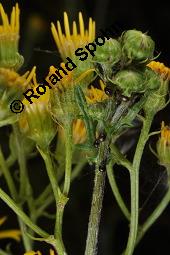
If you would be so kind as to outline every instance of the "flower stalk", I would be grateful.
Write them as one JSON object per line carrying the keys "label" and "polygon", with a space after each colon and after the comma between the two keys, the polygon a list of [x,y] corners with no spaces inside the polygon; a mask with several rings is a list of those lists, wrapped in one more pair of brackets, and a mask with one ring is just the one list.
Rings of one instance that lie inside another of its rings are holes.
{"label": "flower stalk", "polygon": [[144,149],[146,143],[148,139],[148,136],[150,128],[152,123],[153,117],[153,115],[147,115],[143,123],[143,125],[134,156],[133,163],[132,171],[130,173],[131,193],[131,208],[130,227],[130,231],[126,249],[124,254],[127,255],[132,255],[134,250],[138,231],[138,227],[139,209],[139,172],[140,164]]}

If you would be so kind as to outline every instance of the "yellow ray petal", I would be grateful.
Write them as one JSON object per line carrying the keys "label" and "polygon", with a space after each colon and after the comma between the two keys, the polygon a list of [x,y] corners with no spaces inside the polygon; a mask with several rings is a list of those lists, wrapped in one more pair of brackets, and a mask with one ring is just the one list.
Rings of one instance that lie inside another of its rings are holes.
{"label": "yellow ray petal", "polygon": [[80,34],[83,38],[84,36],[84,24],[83,17],[81,12],[79,12],[79,22],[80,30]]}
{"label": "yellow ray petal", "polygon": [[70,30],[68,16],[66,12],[64,12],[64,22],[65,32],[67,40],[70,40],[71,39],[70,34]]}
{"label": "yellow ray petal", "polygon": [[29,252],[24,253],[24,255],[42,255],[40,251],[35,251],[37,252],[33,251],[29,251]]}
{"label": "yellow ray petal", "polygon": [[3,24],[4,28],[7,29],[8,22],[6,14],[2,5],[1,3],[0,6],[0,12]]}
{"label": "yellow ray petal", "polygon": [[54,23],[51,23],[51,28],[52,34],[56,43],[58,48],[60,49],[62,46],[62,44],[61,43],[56,29]]}
{"label": "yellow ray petal", "polygon": [[92,23],[93,25],[92,19],[93,18],[89,18],[89,43],[92,39],[92,32],[93,26]]}
{"label": "yellow ray petal", "polygon": [[19,32],[19,22],[20,12],[19,7],[17,2],[15,9],[16,7],[16,32]]}
{"label": "yellow ray petal", "polygon": [[11,27],[12,31],[14,31],[15,25],[15,7],[13,7],[11,15],[11,20],[10,24],[11,22]]}
{"label": "yellow ray petal", "polygon": [[21,237],[21,231],[19,230],[3,230],[5,231],[0,231],[0,239],[11,238],[17,241],[20,241]]}
{"label": "yellow ray petal", "polygon": [[74,40],[76,40],[77,34],[77,26],[75,21],[73,21],[73,34]]}
{"label": "yellow ray petal", "polygon": [[7,219],[7,217],[5,216],[1,218],[0,219],[0,227]]}
{"label": "yellow ray petal", "polygon": [[55,255],[55,254],[54,250],[50,249],[50,255]]}

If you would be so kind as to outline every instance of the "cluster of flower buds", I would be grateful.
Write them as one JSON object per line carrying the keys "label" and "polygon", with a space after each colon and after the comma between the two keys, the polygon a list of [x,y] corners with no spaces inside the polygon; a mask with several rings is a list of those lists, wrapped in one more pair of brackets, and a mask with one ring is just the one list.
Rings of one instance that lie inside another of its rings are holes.
{"label": "cluster of flower buds", "polygon": [[97,48],[94,60],[96,61],[99,66],[100,64],[102,69],[101,74],[106,82],[112,82],[112,87],[121,92],[123,96],[131,98],[130,97],[137,93],[144,93],[145,91],[158,89],[160,85],[160,78],[158,74],[157,74],[145,65],[153,59],[154,54],[154,50],[155,44],[151,37],[146,34],[136,30],[129,30],[121,34],[119,39],[110,39],[102,46]]}

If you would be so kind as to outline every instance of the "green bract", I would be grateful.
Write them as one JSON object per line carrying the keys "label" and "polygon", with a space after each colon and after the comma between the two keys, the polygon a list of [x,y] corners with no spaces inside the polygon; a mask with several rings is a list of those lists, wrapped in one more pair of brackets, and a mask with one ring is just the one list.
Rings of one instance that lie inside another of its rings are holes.
{"label": "green bract", "polygon": [[160,87],[161,81],[160,76],[151,69],[148,67],[145,68],[144,76],[145,74],[146,84],[146,89],[152,90],[157,89]]}
{"label": "green bract", "polygon": [[155,44],[151,37],[146,34],[136,30],[128,30],[123,34],[121,38],[122,42],[122,49],[126,59],[126,57],[131,60],[137,61],[141,62],[139,61],[151,60],[153,57],[154,52]]}
{"label": "green bract", "polygon": [[121,57],[121,46],[119,42],[117,40],[113,39],[108,39],[103,46],[98,46],[96,50],[94,60],[99,63],[108,63],[112,65],[113,65],[120,61]]}

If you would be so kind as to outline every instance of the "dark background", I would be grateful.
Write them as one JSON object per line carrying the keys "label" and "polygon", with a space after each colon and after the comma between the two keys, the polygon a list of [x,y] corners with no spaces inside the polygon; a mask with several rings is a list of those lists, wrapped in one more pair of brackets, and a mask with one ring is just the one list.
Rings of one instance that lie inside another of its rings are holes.
{"label": "dark background", "polygon": [[[156,3],[140,1],[120,1],[104,0],[92,1],[87,0],[81,1],[61,0],[63,1],[51,0],[46,1],[38,0],[24,0],[19,2],[21,10],[21,33],[20,48],[21,52],[25,58],[25,63],[21,72],[28,70],[36,64],[38,77],[40,81],[48,72],[49,65],[56,65],[61,61],[51,34],[50,27],[50,22],[58,20],[63,21],[63,11],[67,11],[71,22],[73,20],[78,20],[78,11],[82,11],[85,18],[86,25],[89,16],[96,20],[97,30],[108,27],[113,23],[115,27],[115,33],[118,37],[124,30],[136,28],[151,35],[156,43],[156,55],[160,53],[159,61],[163,62],[170,67],[170,52],[169,48],[170,42],[170,3],[163,1]],[[93,177],[94,169],[87,166],[83,171],[80,177],[75,180],[70,191],[70,199],[64,217],[64,239],[69,255],[79,255],[83,254],[84,249],[93,183]],[[104,205],[101,222],[99,246],[99,255],[117,255],[121,253],[125,247],[128,235],[128,223],[120,211],[111,192],[108,182],[106,182]],[[146,145],[145,153],[142,161],[140,181],[140,204],[141,210],[140,221],[143,222],[159,201],[166,191],[166,174],[164,170],[158,163]],[[170,208],[169,206],[158,220],[148,232],[142,241],[135,250],[135,255],[151,254],[158,255],[170,254],[169,241],[170,243]],[[43,164],[40,158],[30,160],[29,167],[33,184],[35,189],[41,191],[46,182],[47,177],[43,168]],[[116,171],[116,177],[127,204],[129,205],[129,180],[128,175],[124,170],[117,166]],[[159,130],[161,121],[164,120],[168,124],[170,123],[169,106],[166,109],[158,113],[154,120],[152,130]],[[16,217],[1,201],[0,208],[0,215],[9,215],[8,223],[4,227],[5,229],[16,225]],[[0,130],[0,141],[5,149],[10,129],[4,128]],[[48,231],[52,230],[53,222],[42,218],[39,223],[43,227]],[[6,0],[1,2],[9,14],[15,1]],[[12,248],[15,254],[20,255],[23,253],[19,245],[12,241]],[[47,244],[36,243],[36,249],[40,248],[43,254],[48,254]],[[8,240],[4,241],[0,240],[0,247],[4,248]],[[157,138],[152,138],[149,142],[154,147]],[[6,189],[5,185],[1,177],[1,185]],[[129,158],[133,153],[134,147],[129,153]],[[133,137],[126,137],[128,143],[128,139],[134,139],[134,134]],[[53,211],[56,209],[52,206],[49,210]],[[36,176],[31,174],[36,169]],[[137,139],[138,131],[135,135]]]}

